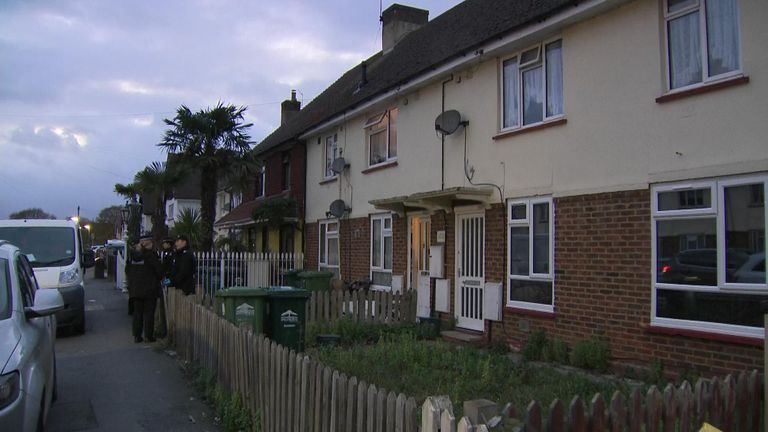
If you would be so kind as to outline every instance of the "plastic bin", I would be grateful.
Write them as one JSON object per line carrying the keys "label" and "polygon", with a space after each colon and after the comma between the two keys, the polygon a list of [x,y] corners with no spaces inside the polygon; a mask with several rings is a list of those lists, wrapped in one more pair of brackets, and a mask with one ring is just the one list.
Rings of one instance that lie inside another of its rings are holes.
{"label": "plastic bin", "polygon": [[311,295],[310,291],[293,287],[281,286],[269,288],[267,297],[268,301],[267,326],[266,335],[279,344],[299,352],[304,350],[306,329],[306,304]]}
{"label": "plastic bin", "polygon": [[263,288],[243,287],[233,287],[216,292],[216,301],[215,308],[218,314],[234,324],[250,326],[255,333],[264,333],[265,327],[265,313],[268,290]]}
{"label": "plastic bin", "polygon": [[299,269],[292,269],[284,272],[283,275],[283,284],[286,286],[290,286],[296,288],[303,288],[302,279],[300,279],[299,275],[303,271]]}
{"label": "plastic bin", "polygon": [[325,271],[306,271],[299,273],[298,277],[303,281],[303,288],[312,291],[324,291],[330,289],[330,282],[334,275],[334,273]]}

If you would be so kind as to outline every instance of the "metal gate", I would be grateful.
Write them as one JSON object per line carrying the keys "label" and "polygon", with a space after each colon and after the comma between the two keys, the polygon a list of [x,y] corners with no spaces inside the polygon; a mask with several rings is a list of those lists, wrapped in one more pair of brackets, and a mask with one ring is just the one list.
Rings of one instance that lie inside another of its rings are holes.
{"label": "metal gate", "polygon": [[457,214],[456,219],[457,231],[456,252],[457,274],[456,309],[457,326],[468,329],[482,331],[484,330],[483,312],[484,263],[484,213],[474,213],[472,214]]}

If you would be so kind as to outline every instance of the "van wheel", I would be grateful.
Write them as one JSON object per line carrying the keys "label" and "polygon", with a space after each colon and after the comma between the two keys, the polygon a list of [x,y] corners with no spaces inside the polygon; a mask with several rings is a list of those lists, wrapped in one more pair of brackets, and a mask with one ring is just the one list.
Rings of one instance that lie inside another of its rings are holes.
{"label": "van wheel", "polygon": [[85,333],[85,328],[86,322],[85,315],[85,311],[83,311],[79,321],[78,322],[74,327],[74,329],[75,333],[81,335]]}

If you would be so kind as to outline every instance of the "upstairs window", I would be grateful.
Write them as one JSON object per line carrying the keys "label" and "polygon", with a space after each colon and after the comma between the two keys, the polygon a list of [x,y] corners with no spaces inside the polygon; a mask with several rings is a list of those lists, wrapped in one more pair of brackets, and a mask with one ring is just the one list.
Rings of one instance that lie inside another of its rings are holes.
{"label": "upstairs window", "polygon": [[366,132],[367,145],[369,154],[368,161],[369,167],[387,163],[397,159],[397,125],[398,109],[394,108],[389,110],[368,119],[364,127]]}
{"label": "upstairs window", "polygon": [[331,170],[331,166],[334,160],[340,156],[338,151],[337,140],[337,133],[332,135],[327,137],[326,136],[324,154],[325,152],[325,165],[324,178],[328,179],[336,176],[336,174]]}
{"label": "upstairs window", "polygon": [[512,129],[542,122],[549,119],[563,115],[563,79],[562,40],[538,45],[504,61],[502,67],[502,102],[503,106],[502,121],[502,129]]}
{"label": "upstairs window", "polygon": [[668,84],[670,90],[676,89],[719,78],[738,72],[740,65],[740,60],[737,0],[665,0],[665,20],[667,47]]}
{"label": "upstairs window", "polygon": [[263,197],[265,193],[265,174],[266,170],[264,165],[262,165],[259,174],[256,176],[255,193],[256,198]]}
{"label": "upstairs window", "polygon": [[290,152],[284,152],[282,155],[282,177],[281,182],[283,191],[290,190],[291,170]]}

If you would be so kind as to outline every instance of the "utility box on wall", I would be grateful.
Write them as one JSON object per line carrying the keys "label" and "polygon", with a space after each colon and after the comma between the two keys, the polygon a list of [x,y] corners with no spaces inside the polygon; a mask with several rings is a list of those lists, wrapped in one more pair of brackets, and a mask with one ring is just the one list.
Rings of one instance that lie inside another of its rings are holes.
{"label": "utility box on wall", "polygon": [[434,245],[430,247],[430,264],[429,268],[430,272],[430,277],[435,278],[443,278],[444,260],[444,245]]}
{"label": "utility box on wall", "polygon": [[487,282],[484,287],[483,304],[483,319],[493,321],[502,321],[503,294],[502,283],[498,282]]}
{"label": "utility box on wall", "polygon": [[435,282],[435,311],[446,313],[450,312],[450,304],[449,300],[450,296],[450,279],[437,279]]}

